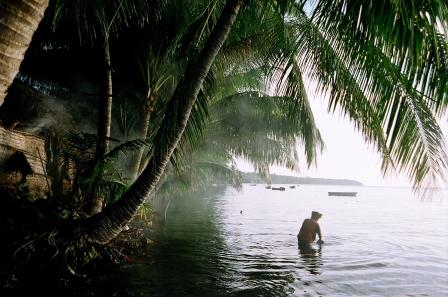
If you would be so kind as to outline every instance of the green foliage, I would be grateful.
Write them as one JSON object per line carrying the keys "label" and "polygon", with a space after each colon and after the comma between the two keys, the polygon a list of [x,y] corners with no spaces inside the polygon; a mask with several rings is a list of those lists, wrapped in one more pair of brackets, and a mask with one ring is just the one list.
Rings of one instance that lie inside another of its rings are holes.
{"label": "green foliage", "polygon": [[97,139],[96,135],[81,133],[68,132],[64,138],[63,152],[64,156],[64,162],[63,166],[70,168],[72,183],[72,193],[80,203],[85,203],[95,197],[105,197],[105,203],[111,203],[119,199],[127,189],[126,182],[121,173],[117,170],[112,161],[116,159],[122,153],[139,148],[143,145],[144,141],[132,142],[116,147],[101,159],[96,159],[95,150]]}
{"label": "green foliage", "polygon": [[199,153],[195,153],[189,160],[188,164],[184,161],[181,168],[176,169],[172,168],[167,170],[165,175],[159,183],[156,194],[158,195],[167,196],[179,195],[186,191],[198,191],[208,188],[212,185],[218,184],[223,185],[229,185],[240,191],[242,187],[242,178],[238,170],[232,165],[227,165],[222,163],[214,158],[209,161],[203,155],[199,157]]}
{"label": "green foliage", "polygon": [[132,108],[126,99],[124,102],[120,104],[118,104],[118,108],[113,110],[118,110],[115,115],[115,117],[117,120],[117,124],[118,128],[123,136],[125,140],[128,140],[135,125],[137,120],[135,115],[133,112]]}
{"label": "green foliage", "polygon": [[[396,1],[384,0],[374,2],[337,0],[339,1],[318,1],[313,13],[312,19],[321,31],[327,31],[330,27],[337,38],[345,42],[350,53],[361,54],[365,53],[365,45],[369,44],[374,46],[390,59],[415,88],[420,88],[423,93],[438,103],[446,102],[447,98],[446,86],[446,77],[447,63],[448,6],[445,0],[400,0]],[[435,104],[440,108],[444,108],[442,105]]]}
{"label": "green foliage", "polygon": [[[302,14],[290,22],[298,41],[297,51],[299,61],[308,77],[317,83],[319,91],[329,95],[329,110],[335,111],[337,106],[354,122],[356,127],[362,131],[367,141],[372,141],[384,157],[383,170],[386,171],[391,164],[397,166],[399,170],[405,171],[416,187],[428,188],[436,185],[437,179],[446,175],[447,164],[446,145],[435,116],[442,109],[444,97],[431,92],[425,94],[425,87],[429,81],[440,81],[427,71],[412,61],[402,62],[407,59],[397,60],[396,55],[400,51],[390,54],[386,49],[367,39],[359,40],[353,31],[346,31],[343,36],[332,30],[323,30],[318,22]],[[448,60],[442,58],[438,66],[429,66],[444,72],[448,69]],[[416,77],[418,71],[426,72],[425,77]],[[446,57],[441,50],[439,57]],[[427,52],[426,56],[433,54]]]}
{"label": "green foliage", "polygon": [[102,40],[112,32],[115,33],[126,27],[133,25],[137,25],[142,26],[149,21],[150,18],[159,18],[164,9],[165,1],[123,0],[56,0],[51,3],[47,13],[51,14],[52,23],[54,27],[63,25],[68,26],[72,26],[78,33],[78,37],[81,43],[86,43],[95,44],[96,39]]}
{"label": "green foliage", "polygon": [[140,206],[138,210],[137,215],[140,219],[146,222],[148,221],[153,210],[152,204],[149,202],[145,202]]}
{"label": "green foliage", "polygon": [[219,152],[231,158],[242,158],[252,163],[261,174],[268,175],[269,165],[280,165],[294,170],[298,169],[299,156],[297,149],[300,139],[307,139],[311,148],[311,154],[315,153],[316,148],[323,145],[319,132],[315,127],[303,130],[308,134],[302,135],[302,123],[307,123],[307,116],[313,116],[302,109],[297,108],[297,104],[288,97],[281,97],[269,96],[255,92],[246,92],[224,98],[212,105],[213,119],[207,131],[207,136],[203,148]]}

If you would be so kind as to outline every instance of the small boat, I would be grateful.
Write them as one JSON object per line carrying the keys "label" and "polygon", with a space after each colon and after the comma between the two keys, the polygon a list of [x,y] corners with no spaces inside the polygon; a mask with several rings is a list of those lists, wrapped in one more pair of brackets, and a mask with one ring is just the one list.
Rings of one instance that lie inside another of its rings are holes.
{"label": "small boat", "polygon": [[250,186],[256,186],[256,184],[250,184]]}
{"label": "small boat", "polygon": [[266,186],[265,188],[267,189],[271,189],[271,186]]}
{"label": "small boat", "polygon": [[273,190],[285,191],[287,189],[284,187],[272,187],[272,191]]}
{"label": "small boat", "polygon": [[297,187],[294,185],[291,186],[289,186],[289,188],[294,189]]}
{"label": "small boat", "polygon": [[358,192],[328,192],[328,195],[331,196],[343,196],[352,197],[356,197],[357,193]]}

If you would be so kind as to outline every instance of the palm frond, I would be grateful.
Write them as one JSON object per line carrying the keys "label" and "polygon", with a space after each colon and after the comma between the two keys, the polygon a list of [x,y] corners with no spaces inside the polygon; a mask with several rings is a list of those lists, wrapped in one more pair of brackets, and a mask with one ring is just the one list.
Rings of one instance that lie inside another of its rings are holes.
{"label": "palm frond", "polygon": [[[281,97],[269,96],[255,92],[246,92],[224,98],[212,105],[213,120],[207,130],[207,139],[203,145],[205,150],[210,150],[231,158],[238,157],[248,160],[259,172],[267,174],[270,165],[279,165],[294,169],[298,168],[297,138],[301,133],[301,126],[296,124],[302,120],[306,124],[307,118],[298,119],[303,111],[298,109],[296,103],[289,97]],[[319,138],[313,143],[319,143]]]}
{"label": "palm frond", "polygon": [[[329,109],[334,111],[337,105],[353,120],[365,136],[366,140],[374,142],[386,161],[390,158],[396,162],[400,170],[405,170],[416,187],[431,187],[435,181],[443,175],[447,167],[444,138],[429,106],[434,106],[429,98],[422,94],[399,66],[380,49],[373,44],[363,43],[363,49],[358,50],[356,54],[348,48],[344,39],[340,39],[328,31],[322,32],[304,16],[295,20],[299,44],[299,61],[305,68],[310,78],[316,81],[321,91],[330,95]],[[386,171],[388,163],[384,162],[382,170]]]}
{"label": "palm frond", "polygon": [[289,66],[285,70],[285,80],[281,80],[281,83],[277,84],[276,94],[289,98],[293,104],[289,104],[284,108],[287,108],[288,121],[300,131],[297,135],[305,149],[304,153],[307,159],[308,166],[310,166],[312,162],[316,160],[317,154],[321,152],[324,148],[324,144],[319,131],[316,126],[314,119],[313,114],[305,87],[301,71],[296,61],[290,61]]}
{"label": "palm frond", "polygon": [[107,153],[102,159],[102,160],[106,162],[119,159],[120,156],[125,156],[129,153],[135,152],[144,149],[148,147],[151,148],[153,144],[151,140],[149,139],[135,139],[133,140],[127,141],[121,144],[116,146]]}
{"label": "palm frond", "polygon": [[200,92],[197,97],[195,104],[192,110],[183,135],[170,160],[174,167],[174,168],[178,169],[182,167],[183,159],[184,161],[185,152],[189,150],[191,151],[196,149],[201,142],[203,138],[205,124],[209,117],[208,104],[208,97],[203,94],[205,93]]}
{"label": "palm frond", "polygon": [[341,107],[344,113],[364,135],[365,141],[375,143],[377,150],[383,155],[383,169],[386,170],[392,163],[386,139],[381,126],[381,118],[378,114],[376,109],[363,92],[362,85],[358,84],[356,73],[351,72],[350,68],[346,66],[345,60],[340,58],[339,53],[318,29],[306,16],[303,14],[291,23],[297,37],[297,62],[311,80],[317,83],[318,92],[330,95],[329,107],[329,111],[335,111],[337,106]]}
{"label": "palm frond", "polygon": [[209,160],[200,158],[199,160],[190,159],[190,164],[184,164],[183,170],[171,170],[166,173],[163,179],[159,184],[157,193],[164,195],[171,195],[185,191],[194,191],[203,190],[209,188],[211,184],[228,185],[233,187],[238,190],[241,190],[242,186],[242,178],[240,173],[234,166],[230,166],[217,160]]}
{"label": "palm frond", "polygon": [[448,65],[447,59],[448,47],[447,37],[448,31],[448,6],[445,0],[402,0],[396,1],[384,0],[368,3],[361,1],[349,1],[345,0],[329,1],[324,0],[317,3],[312,16],[313,23],[323,32],[327,32],[329,27],[337,39],[342,40],[346,45],[345,49],[361,57],[366,44],[374,45],[395,64],[403,75],[427,96],[433,99],[436,107],[445,108],[447,103],[446,76]]}
{"label": "palm frond", "polygon": [[240,173],[236,169],[220,163],[213,161],[204,161],[195,161],[191,166],[192,174],[196,187],[205,188],[211,184],[209,183],[217,183],[222,184],[229,185],[233,187],[238,190],[241,190],[242,186],[242,179]]}
{"label": "palm frond", "polygon": [[65,25],[75,26],[78,33],[78,37],[82,44],[86,42],[93,44],[97,39],[103,40],[105,36],[111,32],[116,32],[133,24],[142,26],[150,20],[159,19],[163,13],[167,6],[167,1],[121,0],[114,0],[110,1],[100,0],[56,0],[51,3],[48,11],[54,27]]}

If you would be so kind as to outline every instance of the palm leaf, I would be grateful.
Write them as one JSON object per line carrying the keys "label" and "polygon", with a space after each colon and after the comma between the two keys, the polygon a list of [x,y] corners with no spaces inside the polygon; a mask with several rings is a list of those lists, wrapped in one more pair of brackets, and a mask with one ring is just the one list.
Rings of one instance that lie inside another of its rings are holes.
{"label": "palm leaf", "polygon": [[102,0],[56,0],[51,3],[48,11],[54,27],[71,25],[75,27],[78,33],[78,37],[81,43],[86,43],[94,44],[97,39],[102,40],[111,32],[117,32],[134,24],[141,26],[147,23],[151,19],[156,19],[160,18],[167,5],[166,1],[123,0],[114,0],[110,1]]}
{"label": "palm leaf", "polygon": [[[321,92],[329,92],[330,96],[329,108],[334,110],[336,106],[341,106],[362,131],[366,137],[366,141],[372,141],[377,144],[377,149],[387,157],[391,156],[397,163],[400,170],[405,170],[416,187],[428,187],[433,185],[446,171],[447,158],[443,136],[428,105],[431,101],[418,90],[398,65],[374,45],[365,43],[363,48],[355,53],[348,49],[344,39],[339,39],[330,32],[322,32],[303,16],[294,22],[296,27],[301,45],[299,59],[306,69],[311,79],[317,81]],[[387,163],[384,163],[383,170],[387,170]]]}
{"label": "palm leaf", "polygon": [[361,57],[366,44],[372,44],[388,57],[413,84],[414,88],[421,88],[425,95],[433,99],[436,107],[445,108],[447,101],[446,82],[448,45],[447,41],[448,27],[448,6],[445,0],[401,0],[395,1],[381,0],[374,3],[354,0],[349,1],[343,0],[329,1],[318,1],[312,13],[312,20],[321,31],[326,32],[330,27],[336,39],[343,40],[346,44],[345,50]]}
{"label": "palm leaf", "polygon": [[149,147],[151,148],[153,144],[151,139],[136,139],[128,141],[116,146],[107,153],[102,159],[102,160],[106,162],[119,159],[120,156],[125,156],[130,153],[138,151],[146,148]]}

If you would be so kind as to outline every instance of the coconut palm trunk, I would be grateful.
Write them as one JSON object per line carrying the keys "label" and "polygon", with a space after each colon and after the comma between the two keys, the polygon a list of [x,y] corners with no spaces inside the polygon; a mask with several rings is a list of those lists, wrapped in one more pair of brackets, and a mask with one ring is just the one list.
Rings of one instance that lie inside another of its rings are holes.
{"label": "coconut palm trunk", "polygon": [[161,125],[155,137],[155,143],[162,144],[155,148],[151,158],[142,173],[135,182],[119,201],[107,208],[102,212],[79,223],[77,231],[89,241],[105,244],[115,238],[132,218],[145,199],[153,190],[169,161],[172,154],[181,138],[198,94],[216,56],[224,43],[237,16],[240,8],[244,0],[228,0],[219,18],[204,47],[196,60],[189,63],[186,69],[184,77],[179,83],[168,106],[167,111]]}
{"label": "coconut palm trunk", "polygon": [[0,3],[0,105],[3,104],[8,89],[19,71],[20,64],[24,58],[25,53],[31,43],[32,37],[44,15],[44,13],[50,0],[1,0]]}
{"label": "coconut palm trunk", "polygon": [[[148,99],[146,103],[145,102],[143,117],[140,127],[138,137],[141,139],[145,139],[147,136],[149,128],[149,123],[153,109],[153,107],[155,99],[149,98]],[[135,153],[134,157],[132,160],[131,167],[132,181],[134,181],[137,177],[140,172],[140,169],[144,151],[144,149],[140,149],[139,151]]]}
{"label": "coconut palm trunk", "polygon": [[[102,90],[98,110],[98,114],[97,135],[98,139],[96,156],[99,161],[109,150],[109,143],[111,126],[112,100],[113,93],[112,86],[112,73],[109,40],[108,34],[106,34],[104,39],[103,52],[103,67],[104,74],[102,86]],[[98,213],[102,210],[105,200],[104,196],[93,195],[87,202],[85,208],[85,212],[89,215],[93,215]]]}
{"label": "coconut palm trunk", "polygon": [[104,78],[99,106],[99,112],[97,132],[98,137],[98,141],[97,156],[100,158],[106,154],[109,148],[109,144],[111,125],[112,101],[113,92],[112,87],[112,74],[111,59],[109,41],[109,37],[106,35],[104,39],[104,45],[103,49],[104,59]]}

